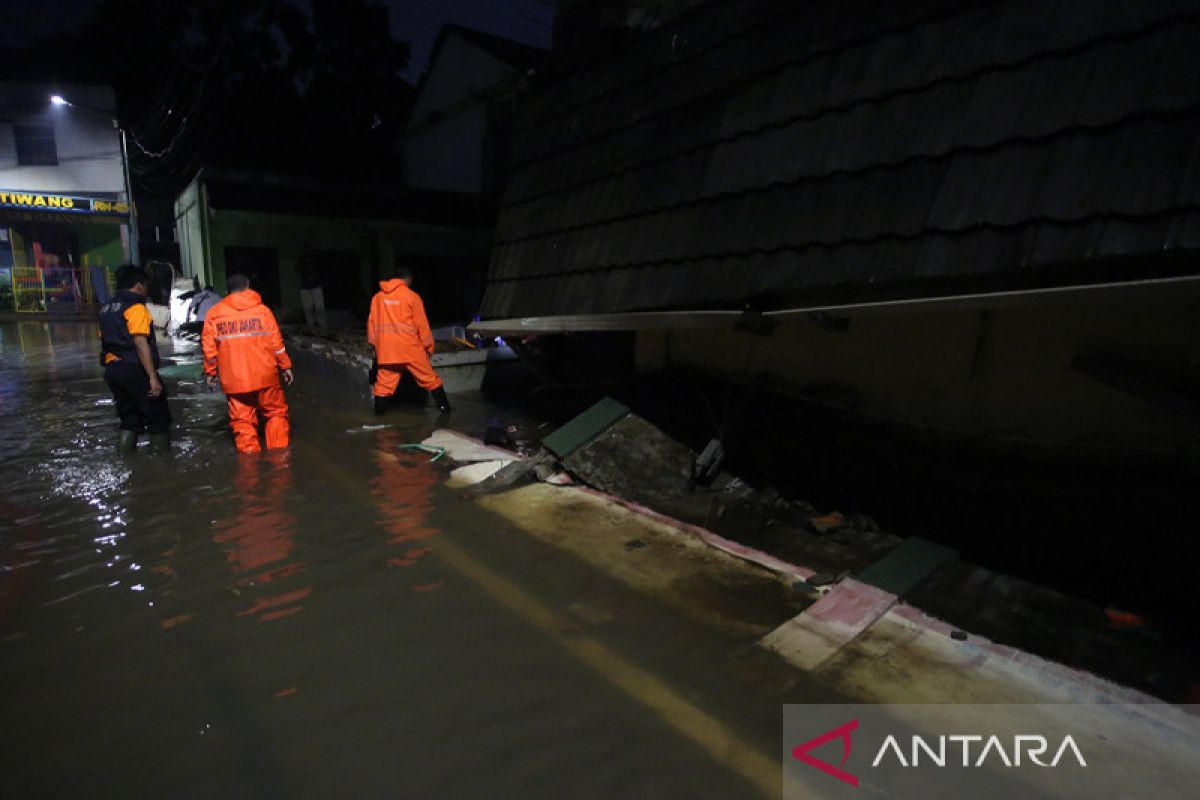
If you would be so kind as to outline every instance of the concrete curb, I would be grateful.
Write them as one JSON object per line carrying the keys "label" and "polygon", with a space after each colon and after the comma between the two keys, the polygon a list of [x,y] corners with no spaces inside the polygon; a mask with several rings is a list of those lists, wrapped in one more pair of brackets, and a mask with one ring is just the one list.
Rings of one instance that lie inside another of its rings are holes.
{"label": "concrete curb", "polygon": [[707,529],[667,516],[634,502],[623,499],[586,486],[577,485],[582,491],[605,499],[631,511],[695,537],[715,548],[741,559],[778,573],[793,580],[806,580],[817,572],[813,569],[791,564],[761,551],[729,540]]}
{"label": "concrete curb", "polygon": [[790,663],[809,671],[816,670],[889,612],[899,599],[895,595],[848,577],[828,592],[809,608],[762,639],[760,644],[784,657]]}
{"label": "concrete curb", "polygon": [[[980,687],[981,696],[950,696],[938,702],[1011,702],[1013,697],[1024,697],[1027,702],[1080,703],[1114,703],[1168,705],[1154,697],[1089,673],[971,634],[964,641],[953,636],[959,629],[904,603],[893,593],[852,578],[844,579],[803,612],[767,634],[757,643],[805,672],[828,673],[843,658],[864,659],[870,654],[854,652],[866,637],[876,637],[887,644],[872,643],[875,652],[884,647],[887,654],[874,657],[911,662],[914,670],[929,661],[961,672],[965,681]],[[787,562],[753,548],[733,542],[707,529],[670,517],[638,504],[586,486],[576,485],[577,489],[700,540],[705,544],[791,580],[808,579],[816,570]],[[520,455],[488,445],[459,432],[438,430],[426,441],[447,447],[447,457],[466,464],[453,472],[468,483],[479,479],[471,467],[488,466],[477,474],[484,476],[508,461],[494,460],[497,454],[519,461]],[[897,697],[875,699],[904,702],[904,686],[894,686]],[[472,459],[472,455],[491,455],[492,459]]]}

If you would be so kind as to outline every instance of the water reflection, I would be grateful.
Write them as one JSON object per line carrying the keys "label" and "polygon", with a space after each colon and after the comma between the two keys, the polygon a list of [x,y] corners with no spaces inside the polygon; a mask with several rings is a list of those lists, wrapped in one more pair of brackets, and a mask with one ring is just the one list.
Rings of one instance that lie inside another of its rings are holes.
{"label": "water reflection", "polygon": [[16,607],[19,598],[23,593],[33,570],[41,561],[40,554],[36,552],[41,538],[35,515],[0,496],[0,540],[6,545],[0,548],[0,624],[4,624]]}
{"label": "water reflection", "polygon": [[[400,446],[407,442],[400,431],[393,429],[383,429],[375,432],[375,445],[373,455],[378,471],[371,484],[371,492],[376,502],[381,527],[388,533],[386,542],[400,549],[399,553],[388,558],[388,567],[412,567],[432,551],[427,541],[439,532],[429,521],[433,510],[431,492],[439,476],[431,465],[428,453],[402,450]],[[414,587],[415,591],[430,590],[430,583]]]}
{"label": "water reflection", "polygon": [[[224,402],[198,385],[172,381],[180,432],[171,458],[113,458],[111,443],[116,424],[96,359],[94,325],[0,325],[0,465],[0,683],[0,718],[10,725],[0,761],[0,797],[70,796],[359,797],[541,796],[550,784],[561,797],[743,796],[725,772],[588,670],[551,635],[495,599],[462,571],[463,553],[549,609],[600,603],[611,617],[639,620],[620,632],[643,631],[663,610],[573,561],[521,537],[495,535],[506,525],[442,488],[443,464],[400,447],[423,439],[439,421],[421,411],[391,415],[388,429],[365,430],[369,412],[344,385],[302,375],[292,404],[299,434],[293,450],[238,457],[230,451]],[[723,648],[663,615],[672,645],[666,655],[638,640],[633,643],[651,664],[686,652],[689,665],[714,662]],[[470,425],[470,402],[456,409],[455,425]]]}
{"label": "water reflection", "polygon": [[249,617],[264,622],[280,619],[299,613],[303,608],[302,602],[312,593],[311,585],[296,586],[287,579],[304,571],[306,564],[292,557],[296,519],[286,506],[291,479],[290,452],[281,450],[242,455],[236,460],[234,490],[230,515],[215,524],[212,539],[226,554],[226,562],[238,577],[236,591],[251,593],[252,604],[234,614],[237,618]]}

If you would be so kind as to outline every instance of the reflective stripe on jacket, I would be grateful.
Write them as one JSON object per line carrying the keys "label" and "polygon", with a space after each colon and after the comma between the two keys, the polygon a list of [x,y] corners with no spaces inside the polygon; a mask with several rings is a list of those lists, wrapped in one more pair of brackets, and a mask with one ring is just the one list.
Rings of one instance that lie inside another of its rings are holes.
{"label": "reflective stripe on jacket", "polygon": [[143,335],[148,338],[154,366],[159,367],[160,361],[152,321],[143,296],[128,290],[120,290],[98,311],[99,333],[102,342],[101,363],[106,364],[116,360],[138,362],[138,357],[133,335]]}
{"label": "reflective stripe on jacket", "polygon": [[288,356],[274,315],[261,301],[259,294],[251,289],[232,293],[209,310],[203,325],[201,340],[206,374],[219,376],[222,388],[227,394],[255,391],[279,383],[278,369],[291,369],[291,362]]}
{"label": "reflective stripe on jacket", "polygon": [[434,349],[434,341],[420,296],[398,278],[380,282],[380,290],[372,299],[367,327],[368,341],[375,346],[378,364],[399,364],[414,363],[426,358]]}

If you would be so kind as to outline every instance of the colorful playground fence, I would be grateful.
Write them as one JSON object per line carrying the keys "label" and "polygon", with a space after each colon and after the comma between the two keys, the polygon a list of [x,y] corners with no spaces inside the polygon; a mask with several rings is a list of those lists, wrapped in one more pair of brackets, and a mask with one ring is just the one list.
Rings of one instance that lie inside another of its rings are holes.
{"label": "colorful playground fence", "polygon": [[106,267],[96,265],[81,268],[71,267],[12,267],[12,290],[16,312],[34,313],[43,312],[76,314],[95,309],[108,300],[113,291],[111,271]]}

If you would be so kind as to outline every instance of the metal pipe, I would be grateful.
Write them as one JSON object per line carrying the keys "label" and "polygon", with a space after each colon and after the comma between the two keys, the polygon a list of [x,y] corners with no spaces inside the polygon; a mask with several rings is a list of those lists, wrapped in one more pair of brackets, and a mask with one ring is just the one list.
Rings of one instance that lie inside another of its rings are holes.
{"label": "metal pipe", "polygon": [[[818,313],[842,315],[897,313],[978,308],[988,309],[1016,302],[1040,301],[1051,302],[1079,298],[1087,299],[1101,296],[1106,292],[1149,292],[1166,291],[1173,297],[1179,290],[1200,290],[1200,274],[1175,277],[994,292],[922,297],[869,302],[799,307],[765,312],[762,317],[778,319],[809,316]],[[697,311],[627,312],[599,314],[528,317],[474,322],[467,327],[484,334],[549,333],[596,331],[624,331],[699,328],[730,325],[742,318],[744,312],[737,310],[695,310]]]}
{"label": "metal pipe", "polygon": [[118,120],[113,119],[114,126],[118,129],[120,138],[122,161],[127,198],[129,208],[128,221],[131,263],[140,264],[139,254],[139,231],[131,180],[125,130],[119,124]]}

